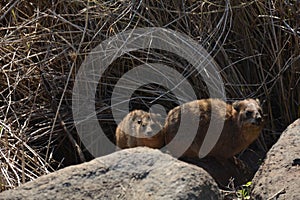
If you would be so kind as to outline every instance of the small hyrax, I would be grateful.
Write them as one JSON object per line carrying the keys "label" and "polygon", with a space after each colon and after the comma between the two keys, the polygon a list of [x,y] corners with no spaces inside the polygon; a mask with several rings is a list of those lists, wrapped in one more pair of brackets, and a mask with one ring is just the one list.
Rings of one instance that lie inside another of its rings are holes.
{"label": "small hyrax", "polygon": [[118,126],[116,130],[116,145],[120,148],[124,149],[125,148],[130,148],[140,146],[144,146],[152,148],[160,148],[164,146],[164,138],[163,134],[161,130],[163,126],[164,119],[162,119],[161,115],[152,113],[146,112],[142,110],[134,110],[125,116]]}
{"label": "small hyrax", "polygon": [[[166,144],[170,143],[177,133],[180,123],[181,116],[188,120],[189,124],[188,126],[199,126],[196,135],[193,140],[191,145],[181,155],[182,158],[198,158],[200,148],[206,135],[212,116],[211,117],[212,105],[215,111],[214,120],[212,126],[217,126],[216,121],[224,122],[224,126],[221,130],[220,136],[215,145],[207,155],[222,160],[230,158],[247,148],[253,141],[257,139],[263,127],[263,116],[261,107],[258,100],[250,99],[246,99],[241,101],[237,101],[232,104],[228,104],[221,100],[217,99],[203,99],[186,103],[171,110],[168,114],[164,127],[164,131]],[[175,142],[174,141],[170,151],[171,153],[177,149],[188,136],[189,130],[184,129],[184,136]],[[226,109],[226,113],[218,112],[218,110]]]}

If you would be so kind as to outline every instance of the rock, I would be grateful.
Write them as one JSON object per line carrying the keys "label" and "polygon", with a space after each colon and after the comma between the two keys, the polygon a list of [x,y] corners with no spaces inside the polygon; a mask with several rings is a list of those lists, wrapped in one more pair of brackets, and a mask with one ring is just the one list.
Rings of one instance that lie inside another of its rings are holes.
{"label": "rock", "polygon": [[274,199],[278,200],[283,199],[300,199],[300,188],[299,190],[300,182],[300,119],[298,119],[285,130],[278,141],[270,150],[267,154],[266,158],[264,162],[255,175],[253,182],[253,186],[252,197],[255,199]]}
{"label": "rock", "polygon": [[119,151],[112,154],[95,159],[89,162],[74,166],[68,167],[58,171],[41,177],[18,188],[0,193],[0,199],[76,199],[222,199],[217,185],[207,172],[200,168],[177,160],[169,155],[157,150],[141,147]]}

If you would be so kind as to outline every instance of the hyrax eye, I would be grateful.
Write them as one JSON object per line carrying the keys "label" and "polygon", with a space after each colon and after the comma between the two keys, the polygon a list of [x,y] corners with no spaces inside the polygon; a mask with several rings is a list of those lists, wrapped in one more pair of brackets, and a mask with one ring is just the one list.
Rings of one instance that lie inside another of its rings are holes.
{"label": "hyrax eye", "polygon": [[253,113],[253,111],[248,111],[250,110],[246,111],[246,115],[247,117],[251,117]]}

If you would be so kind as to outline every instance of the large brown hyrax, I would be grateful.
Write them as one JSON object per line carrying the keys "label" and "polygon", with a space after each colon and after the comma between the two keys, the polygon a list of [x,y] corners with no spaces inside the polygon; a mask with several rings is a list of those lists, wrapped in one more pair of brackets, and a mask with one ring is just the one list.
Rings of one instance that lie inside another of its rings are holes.
{"label": "large brown hyrax", "polygon": [[[183,104],[183,105],[176,107],[169,112],[165,123],[164,130],[166,144],[170,143],[175,136],[180,125],[181,115],[188,120],[189,124],[188,126],[194,126],[198,127],[196,135],[193,140],[192,144],[182,154],[181,158],[198,158],[200,148],[203,142],[210,124],[212,107],[215,112],[211,126],[219,126],[221,121],[224,125],[219,138],[211,151],[208,152],[207,156],[211,156],[221,160],[227,159],[232,157],[248,147],[252,142],[258,138],[263,126],[263,115],[259,100],[250,99],[234,102],[232,105],[218,99],[204,99],[202,100],[197,100]],[[170,149],[171,153],[180,147],[186,138],[184,136],[178,139]],[[184,128],[184,134],[188,137],[189,132],[188,128]],[[227,112],[217,112],[222,109]],[[214,132],[211,134],[219,134]]]}
{"label": "large brown hyrax", "polygon": [[140,146],[146,146],[152,148],[160,148],[164,146],[164,138],[163,134],[161,130],[163,126],[163,121],[161,115],[152,113],[146,112],[142,110],[134,110],[126,115],[122,121],[121,121],[116,130],[116,145],[120,148],[124,149],[125,148],[130,148]]}

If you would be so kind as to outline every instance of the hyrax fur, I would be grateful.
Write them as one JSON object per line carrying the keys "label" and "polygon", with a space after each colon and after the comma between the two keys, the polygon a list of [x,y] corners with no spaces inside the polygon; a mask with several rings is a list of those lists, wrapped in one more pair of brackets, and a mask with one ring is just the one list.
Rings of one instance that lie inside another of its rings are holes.
{"label": "hyrax fur", "polygon": [[[216,121],[213,121],[211,126],[218,126],[221,124],[214,124],[218,122],[224,122],[224,126],[221,132],[221,134],[217,142],[207,156],[211,156],[221,160],[227,159],[232,157],[248,147],[252,142],[258,138],[263,126],[263,116],[261,107],[258,100],[250,99],[234,102],[232,105],[218,99],[204,99],[202,100],[198,100],[186,103],[171,110],[168,115],[165,123],[164,130],[166,144],[170,143],[176,134],[180,124],[181,115],[187,119],[189,123],[189,126],[199,126],[195,137],[192,143],[182,155],[181,158],[198,158],[200,148],[206,135],[208,129],[210,125],[212,106],[214,111],[216,111],[213,118]],[[184,135],[186,134],[185,138],[177,140],[171,148],[170,151],[178,149],[178,145],[182,145],[182,142],[188,137],[189,131],[185,129]],[[218,112],[220,110],[225,110],[226,107],[226,113]],[[183,113],[181,109],[181,108],[183,108]]]}
{"label": "hyrax fur", "polygon": [[164,137],[161,131],[164,121],[160,115],[143,111],[144,110],[134,110],[125,116],[118,126],[116,130],[116,145],[120,148],[124,149],[125,148],[130,148],[140,146],[146,146],[152,148],[160,148],[164,146]]}

